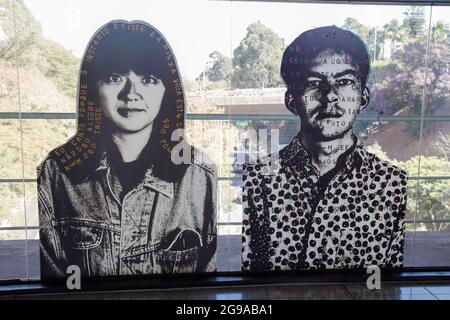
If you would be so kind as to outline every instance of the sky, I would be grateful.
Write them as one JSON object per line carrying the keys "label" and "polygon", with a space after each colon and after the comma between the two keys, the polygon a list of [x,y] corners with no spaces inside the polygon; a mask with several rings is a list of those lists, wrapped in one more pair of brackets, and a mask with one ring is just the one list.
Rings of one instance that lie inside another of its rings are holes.
{"label": "sky", "polygon": [[[144,20],[160,30],[173,48],[183,77],[193,80],[204,70],[210,53],[215,50],[219,51],[231,57],[233,50],[245,36],[247,26],[259,20],[278,34],[288,44],[302,32],[311,28],[327,25],[342,26],[346,17],[353,17],[366,25],[380,27],[394,18],[401,20],[407,7],[403,6],[286,3],[191,0],[69,0],[24,0],[25,4],[42,24],[44,36],[59,43],[78,57],[82,57],[86,45],[96,30],[112,19],[137,20]],[[442,20],[450,24],[450,7],[434,7],[432,21]],[[427,7],[426,16],[430,16],[430,11]]]}

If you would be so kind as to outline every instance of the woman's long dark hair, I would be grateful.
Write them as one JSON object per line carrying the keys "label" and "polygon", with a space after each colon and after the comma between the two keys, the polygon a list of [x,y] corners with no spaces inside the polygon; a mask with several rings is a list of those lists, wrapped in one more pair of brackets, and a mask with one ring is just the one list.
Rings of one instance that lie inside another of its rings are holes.
{"label": "woman's long dark hair", "polygon": [[109,121],[103,118],[97,90],[97,81],[106,79],[113,73],[122,74],[132,70],[140,74],[150,74],[161,80],[166,88],[159,113],[153,123],[152,133],[148,144],[140,156],[153,165],[153,174],[168,181],[176,181],[185,169],[185,165],[175,165],[171,160],[171,151],[175,145],[185,138],[184,133],[176,137],[180,140],[172,141],[172,132],[177,129],[184,129],[185,99],[181,79],[175,57],[172,50],[166,40],[158,30],[145,22],[116,20],[108,23],[99,29],[94,35],[89,43],[82,60],[78,87],[77,120],[77,133],[62,146],[52,151],[52,155],[58,162],[66,174],[75,179],[83,179],[92,173],[98,167],[101,156],[111,139]]}

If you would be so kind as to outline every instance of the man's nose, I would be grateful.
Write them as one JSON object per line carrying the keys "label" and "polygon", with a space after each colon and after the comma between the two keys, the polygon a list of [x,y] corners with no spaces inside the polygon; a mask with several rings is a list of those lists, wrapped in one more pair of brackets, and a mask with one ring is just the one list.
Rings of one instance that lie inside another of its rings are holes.
{"label": "man's nose", "polygon": [[338,101],[338,97],[337,93],[336,93],[334,88],[333,87],[327,95],[327,102],[329,103],[336,102]]}
{"label": "man's nose", "polygon": [[322,96],[326,99],[326,103],[331,103],[335,102],[339,100],[337,92],[335,86],[330,84],[325,84],[322,88]]}
{"label": "man's nose", "polygon": [[135,101],[141,99],[142,99],[142,97],[137,90],[135,81],[129,78],[127,78],[127,80],[123,89],[121,90],[119,98],[122,100],[127,101]]}

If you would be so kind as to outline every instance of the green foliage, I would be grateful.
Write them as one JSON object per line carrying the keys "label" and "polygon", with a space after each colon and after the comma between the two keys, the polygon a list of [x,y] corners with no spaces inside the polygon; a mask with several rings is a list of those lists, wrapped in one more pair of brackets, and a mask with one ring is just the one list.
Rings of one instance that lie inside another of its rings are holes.
{"label": "green foliage", "polygon": [[362,24],[355,18],[348,17],[344,22],[342,28],[351,31],[359,36],[364,41],[367,46],[370,55],[373,59],[374,57],[379,58],[381,51],[381,46],[383,42],[384,38],[384,34],[378,30],[374,27],[369,27]]}
{"label": "green foliage", "polygon": [[367,146],[367,148],[369,152],[374,154],[382,160],[389,162],[391,164],[401,168],[402,169],[404,169],[402,163],[395,159],[390,159],[386,152],[382,150],[382,148],[378,143],[374,143],[374,144]]}
{"label": "green foliage", "polygon": [[[21,111],[75,112],[75,101],[79,60],[60,45],[43,37],[40,24],[26,7],[22,1],[14,1],[14,8],[12,0],[0,0],[0,67],[2,74],[0,85],[0,112],[18,112],[19,79],[20,91]],[[36,174],[36,167],[45,157],[49,151],[61,144],[74,133],[75,121],[68,120],[0,120],[0,134],[2,146],[0,150],[0,179],[34,178]],[[37,226],[36,183],[0,183],[0,226],[25,226],[25,205],[27,209],[27,224]],[[0,239],[7,237],[24,237],[23,232],[0,233]]]}
{"label": "green foliage", "polygon": [[360,23],[357,19],[350,17],[349,17],[345,19],[344,24],[341,28],[351,31],[356,34],[367,44],[371,41],[371,36],[373,32],[373,28],[368,27]]}
{"label": "green foliage", "polygon": [[206,71],[206,75],[210,81],[215,81],[213,82],[222,81],[228,81],[230,78],[233,71],[232,63],[230,58],[223,54],[217,51],[213,51],[209,56],[210,60],[207,67]]}
{"label": "green foliage", "polygon": [[[450,179],[444,179],[437,180],[431,179],[421,179],[419,182],[415,179],[409,179],[408,184],[409,189],[407,206],[409,212],[414,212],[416,208],[416,202],[418,199],[418,214],[415,220],[423,220],[427,221],[436,220],[450,219]],[[436,157],[426,157],[422,156],[420,159],[420,176],[450,176],[450,164],[444,159]],[[419,157],[417,156],[407,161],[401,163],[401,167],[408,172],[410,177],[417,176],[417,169],[419,165]],[[426,229],[432,231],[450,231],[450,224],[445,222],[435,222],[425,224]]]}
{"label": "green foliage", "polygon": [[[416,7],[412,6],[406,11],[403,21],[393,20],[383,26],[384,32],[378,34],[377,46],[383,44],[383,48],[377,48],[377,58],[372,63],[372,73],[368,83],[371,90],[371,101],[366,112],[380,114],[394,114],[421,115],[423,106],[423,115],[435,115],[440,109],[447,108],[450,102],[450,76],[448,68],[448,62],[450,58],[450,29],[448,25],[438,21],[432,26],[430,44],[427,52],[428,41],[426,36],[424,11],[423,7]],[[343,27],[358,34],[367,42],[373,53],[373,28],[365,26],[353,18],[347,18]],[[405,130],[411,137],[418,138],[420,130],[419,122],[408,122]],[[386,58],[378,55],[384,50],[390,49],[390,57]],[[425,58],[428,52],[427,71],[425,75]],[[425,123],[424,132],[430,129]]]}
{"label": "green foliage", "polygon": [[[225,88],[231,79],[231,86],[235,88],[260,88],[277,87],[283,84],[279,72],[282,54],[285,48],[283,41],[276,33],[259,21],[248,26],[246,36],[241,41],[239,45],[234,51],[234,56],[232,60],[225,55],[217,51],[213,51],[209,56],[210,60],[206,71],[206,75],[210,83],[207,88]],[[198,80],[203,80],[203,74],[201,74]]]}
{"label": "green foliage", "polygon": [[23,55],[28,51],[30,46],[34,46],[38,40],[39,36],[43,33],[39,22],[34,18],[30,12],[21,1],[15,1],[15,5],[13,7],[13,2],[9,0],[0,0],[0,26],[6,36],[6,40],[0,44],[0,59],[5,60],[12,60]]}
{"label": "green foliage", "polygon": [[[30,10],[26,7],[22,1],[15,1],[14,9],[10,0],[0,0],[0,26],[6,36],[6,40],[0,43],[0,60],[6,62],[17,63],[19,68],[28,72],[35,73],[39,72],[53,81],[62,92],[71,97],[75,97],[76,93],[77,79],[79,67],[79,59],[74,56],[60,45],[43,37],[41,25],[33,16]],[[15,14],[15,19],[13,19],[13,11]]]}
{"label": "green foliage", "polygon": [[284,44],[281,38],[273,31],[259,21],[251,24],[247,29],[247,34],[234,51],[233,64],[235,68],[232,78],[232,83],[234,87],[241,88],[257,88],[276,87],[281,85],[280,68],[281,59],[284,49]]}
{"label": "green foliage", "polygon": [[[420,223],[426,230],[433,231],[450,231],[450,224],[446,222],[439,222],[438,220],[450,219],[450,179],[433,179],[421,178],[418,182],[417,178],[420,164],[420,177],[441,176],[450,176],[450,164],[446,159],[433,156],[428,157],[426,156],[416,156],[406,161],[399,161],[395,159],[390,159],[378,144],[368,146],[369,152],[373,153],[381,159],[389,162],[407,172],[408,176],[407,203],[407,210],[406,217],[410,220],[425,221]],[[416,212],[416,205],[417,207],[417,215]]]}
{"label": "green foliage", "polygon": [[404,14],[405,16],[403,23],[408,31],[410,36],[413,37],[423,36],[425,34],[424,30],[425,22],[425,7],[421,6],[410,6]]}
{"label": "green foliage", "polygon": [[77,90],[77,83],[80,60],[60,45],[52,41],[42,38],[36,49],[36,52],[39,52],[40,58],[38,56],[36,66],[39,70],[43,74],[54,82],[63,93],[71,97],[75,97]]}

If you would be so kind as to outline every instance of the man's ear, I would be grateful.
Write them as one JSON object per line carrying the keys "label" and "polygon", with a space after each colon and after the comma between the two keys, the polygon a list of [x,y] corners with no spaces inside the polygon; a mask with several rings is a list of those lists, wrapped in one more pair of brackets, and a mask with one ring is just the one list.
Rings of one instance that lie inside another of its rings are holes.
{"label": "man's ear", "polygon": [[370,92],[368,88],[366,87],[365,87],[362,92],[361,101],[361,105],[359,110],[360,112],[364,110],[369,104],[370,100]]}
{"label": "man's ear", "polygon": [[288,109],[293,113],[297,115],[298,113],[297,105],[294,97],[290,90],[287,90],[285,93],[285,104]]}

